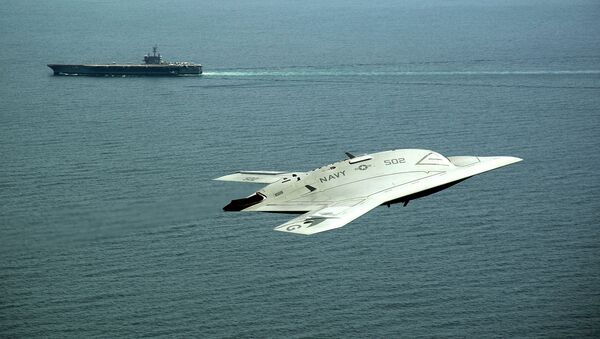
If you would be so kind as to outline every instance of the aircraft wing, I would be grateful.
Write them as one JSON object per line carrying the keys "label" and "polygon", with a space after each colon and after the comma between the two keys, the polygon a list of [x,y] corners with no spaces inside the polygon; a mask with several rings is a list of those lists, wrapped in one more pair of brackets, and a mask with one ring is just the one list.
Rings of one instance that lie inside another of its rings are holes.
{"label": "aircraft wing", "polygon": [[266,171],[241,171],[239,172],[227,175],[215,179],[213,180],[228,181],[242,182],[255,183],[263,183],[268,184],[273,183],[279,180],[290,172]]}
{"label": "aircraft wing", "polygon": [[293,219],[275,228],[278,231],[308,235],[339,228],[347,224],[383,203],[381,200],[375,197],[363,198],[333,202],[319,209],[311,211]]}

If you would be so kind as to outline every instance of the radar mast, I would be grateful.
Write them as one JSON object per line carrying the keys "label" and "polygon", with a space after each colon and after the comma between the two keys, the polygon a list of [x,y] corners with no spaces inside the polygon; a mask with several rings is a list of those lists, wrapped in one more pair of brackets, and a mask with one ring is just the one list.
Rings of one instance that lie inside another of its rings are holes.
{"label": "radar mast", "polygon": [[160,53],[158,53],[158,47],[155,45],[153,48],[152,54],[151,56],[149,52],[145,57],[144,55],[144,63],[147,64],[162,64],[162,61]]}

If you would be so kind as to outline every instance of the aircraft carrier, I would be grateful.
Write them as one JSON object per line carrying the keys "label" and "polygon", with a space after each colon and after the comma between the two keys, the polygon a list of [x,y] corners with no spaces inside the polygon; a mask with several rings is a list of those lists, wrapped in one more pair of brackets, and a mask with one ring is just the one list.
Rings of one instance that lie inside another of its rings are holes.
{"label": "aircraft carrier", "polygon": [[157,47],[155,46],[152,53],[144,56],[144,64],[118,64],[114,63],[110,64],[48,64],[47,66],[51,68],[55,75],[74,75],[97,76],[173,76],[196,75],[202,74],[202,65],[189,62],[171,62],[163,61],[161,55],[157,51]]}

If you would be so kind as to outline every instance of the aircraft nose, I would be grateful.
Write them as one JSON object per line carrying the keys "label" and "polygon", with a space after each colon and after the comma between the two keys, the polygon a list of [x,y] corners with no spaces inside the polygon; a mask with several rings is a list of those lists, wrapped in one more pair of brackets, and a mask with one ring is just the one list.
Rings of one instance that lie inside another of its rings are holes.
{"label": "aircraft nose", "polygon": [[506,157],[502,157],[507,164],[511,164],[516,163],[522,161],[523,161],[523,159],[518,157],[508,156],[504,156]]}

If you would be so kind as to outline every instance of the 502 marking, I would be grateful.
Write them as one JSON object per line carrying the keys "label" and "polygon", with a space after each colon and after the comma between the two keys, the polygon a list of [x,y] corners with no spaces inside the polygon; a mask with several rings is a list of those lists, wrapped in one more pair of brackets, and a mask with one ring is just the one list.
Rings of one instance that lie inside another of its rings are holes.
{"label": "502 marking", "polygon": [[384,160],[384,164],[387,166],[392,165],[402,164],[406,163],[406,162],[405,158],[393,158],[395,159],[390,159]]}

